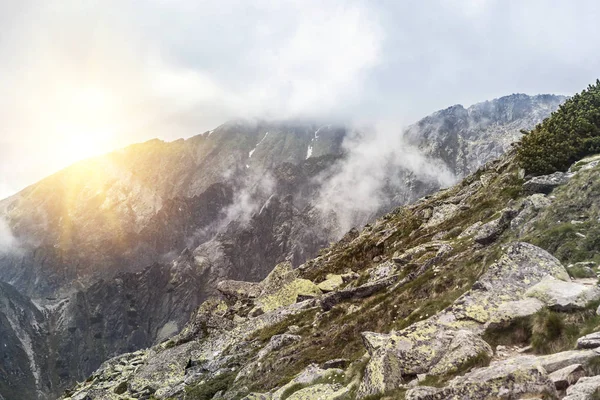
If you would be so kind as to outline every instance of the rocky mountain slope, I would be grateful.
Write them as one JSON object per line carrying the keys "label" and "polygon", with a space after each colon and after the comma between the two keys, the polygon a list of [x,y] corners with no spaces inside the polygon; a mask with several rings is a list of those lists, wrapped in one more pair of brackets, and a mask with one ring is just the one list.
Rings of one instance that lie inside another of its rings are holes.
{"label": "rocky mountain slope", "polygon": [[[217,286],[222,296],[205,302],[179,334],[151,348],[110,359],[63,398],[94,399],[149,398],[158,399],[368,399],[378,398],[437,399],[539,398],[592,399],[600,393],[599,366],[600,292],[596,277],[600,251],[597,245],[600,216],[597,201],[600,191],[600,155],[577,162],[569,172],[525,179],[512,151],[452,187],[382,217],[361,231],[351,231],[339,242],[322,251],[318,257],[293,270],[286,262],[279,265],[260,283],[225,280]],[[564,246],[571,248],[569,252],[556,251]]]}
{"label": "rocky mountain slope", "polygon": [[[169,143],[150,141],[112,154],[79,163],[0,203],[1,213],[18,240],[19,248],[0,256],[0,278],[36,300],[34,302],[12,290],[3,292],[7,302],[21,304],[21,309],[38,310],[37,317],[27,311],[17,325],[0,320],[0,326],[16,339],[9,350],[21,359],[18,369],[1,367],[16,372],[6,374],[11,390],[27,393],[24,398],[51,398],[77,379],[82,380],[109,357],[157,344],[180,331],[193,309],[216,292],[218,282],[234,279],[257,282],[266,277],[276,264],[287,261],[296,268],[339,237],[339,214],[323,212],[315,202],[320,192],[343,167],[351,149],[343,143],[353,133],[345,128],[297,123],[250,123],[237,121],[190,139]],[[493,101],[498,113],[470,133],[476,139],[476,131],[489,138],[469,147],[476,150],[503,141],[502,135],[516,136],[515,127],[531,127],[563,100],[560,96],[532,97],[530,102],[514,101],[523,98],[511,96]],[[382,208],[368,211],[377,216],[391,207],[411,201],[438,188],[440,183],[421,181],[410,171],[394,169],[389,174],[406,176],[401,186],[387,186]],[[444,145],[435,147],[440,153],[434,154],[426,140],[418,143],[425,151],[451,165],[464,162],[451,158],[466,156]],[[437,117],[422,128],[438,125],[451,117]],[[469,162],[483,163],[485,151],[479,151],[480,155]],[[0,395],[10,398],[10,390],[1,388]],[[29,341],[41,350],[27,351]],[[529,114],[505,110],[535,110]],[[503,124],[511,129],[502,132]]]}

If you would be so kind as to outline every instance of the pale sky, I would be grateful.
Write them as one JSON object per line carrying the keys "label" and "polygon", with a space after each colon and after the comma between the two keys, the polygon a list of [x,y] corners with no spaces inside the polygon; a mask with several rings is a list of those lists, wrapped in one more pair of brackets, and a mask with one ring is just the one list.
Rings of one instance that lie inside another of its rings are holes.
{"label": "pale sky", "polygon": [[350,122],[398,121],[399,126],[456,103],[467,105],[517,92],[573,94],[600,76],[600,2],[593,0],[562,1],[540,0],[435,0],[412,1],[384,0],[213,1],[191,0],[0,0],[0,197],[4,197],[81,158],[156,137],[170,140],[201,133],[235,117],[284,118],[311,118]]}

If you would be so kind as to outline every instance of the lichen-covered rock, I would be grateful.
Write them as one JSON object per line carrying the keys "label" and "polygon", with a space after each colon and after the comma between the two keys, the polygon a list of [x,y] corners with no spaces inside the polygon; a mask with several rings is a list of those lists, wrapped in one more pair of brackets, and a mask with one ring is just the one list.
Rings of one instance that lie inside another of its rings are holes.
{"label": "lichen-covered rock", "polygon": [[422,321],[414,324],[398,332],[393,332],[388,335],[363,334],[364,341],[368,342],[367,348],[372,356],[367,366],[358,392],[359,398],[382,393],[396,388],[401,384],[413,379],[416,375],[426,373],[436,375],[441,375],[457,371],[464,365],[477,358],[484,357],[491,357],[493,352],[489,345],[477,335],[469,331],[452,329],[446,326],[430,321]]}
{"label": "lichen-covered rock", "polygon": [[247,282],[231,280],[226,280],[218,283],[217,286],[217,290],[222,293],[225,297],[235,301],[242,299],[253,299],[257,297],[261,294],[262,288],[260,284],[251,282]]}
{"label": "lichen-covered rock", "polygon": [[552,276],[548,276],[534,286],[527,290],[526,295],[527,296],[536,298],[543,302],[550,308],[557,311],[571,311],[585,308],[591,302],[600,299],[600,289],[596,286],[588,286],[573,282],[567,282],[556,279]]}
{"label": "lichen-covered rock", "polygon": [[523,184],[523,188],[524,192],[529,194],[538,193],[548,194],[557,187],[566,183],[567,183],[573,174],[561,172],[556,172],[549,175],[540,176],[532,178]]}
{"label": "lichen-covered rock", "polygon": [[481,221],[478,221],[473,224],[465,229],[457,238],[460,239],[475,235],[483,224]]}
{"label": "lichen-covered rock", "polygon": [[431,216],[428,220],[422,227],[427,228],[433,227],[442,223],[448,220],[457,215],[460,210],[460,207],[454,204],[443,204],[434,208]]}
{"label": "lichen-covered rock", "polygon": [[524,242],[514,242],[506,248],[503,256],[495,263],[491,265],[478,281],[474,284],[472,289],[457,299],[451,307],[451,311],[458,320],[472,320],[482,324],[501,319],[506,315],[506,303],[522,300],[527,289],[541,281],[545,276],[550,275],[558,279],[568,281],[570,279],[565,269],[557,259],[541,248]]}
{"label": "lichen-covered rock", "polygon": [[318,287],[321,291],[326,293],[331,292],[341,287],[344,283],[343,277],[341,275],[333,274],[328,274],[325,281],[318,283]]}
{"label": "lichen-covered rock", "polygon": [[593,377],[584,377],[580,378],[576,384],[568,388],[566,393],[568,395],[562,399],[565,400],[592,400],[597,399],[600,394],[600,376],[595,376]]}
{"label": "lichen-covered rock", "polygon": [[338,384],[317,384],[299,390],[290,395],[287,399],[290,400],[339,400],[348,399],[349,389]]}
{"label": "lichen-covered rock", "polygon": [[557,390],[564,390],[568,387],[574,384],[582,377],[586,376],[586,372],[582,365],[578,364],[574,364],[561,369],[554,372],[549,375],[550,378],[554,383]]}
{"label": "lichen-covered rock", "polygon": [[479,368],[452,380],[444,388],[412,389],[406,393],[406,400],[460,400],[467,399],[471,400],[535,398],[558,399],[557,393],[554,384],[549,378],[546,371],[542,367],[526,364],[524,365],[508,360],[504,362],[498,362],[484,368]]}
{"label": "lichen-covered rock", "polygon": [[260,308],[264,313],[295,303],[300,299],[313,298],[322,294],[322,291],[312,281],[305,279],[297,278],[285,284],[273,293],[268,295],[259,297],[256,301],[256,308]]}
{"label": "lichen-covered rock", "polygon": [[289,391],[300,386],[310,386],[320,382],[326,382],[333,379],[339,380],[340,378],[344,376],[344,371],[340,369],[330,369],[324,370],[314,364],[311,364],[289,382],[285,385],[281,387],[273,393],[272,400],[282,400],[283,395],[290,395]]}
{"label": "lichen-covered rock", "polygon": [[382,279],[386,278],[397,273],[398,272],[395,263],[390,261],[386,261],[369,270],[369,277],[368,282],[373,282]]}

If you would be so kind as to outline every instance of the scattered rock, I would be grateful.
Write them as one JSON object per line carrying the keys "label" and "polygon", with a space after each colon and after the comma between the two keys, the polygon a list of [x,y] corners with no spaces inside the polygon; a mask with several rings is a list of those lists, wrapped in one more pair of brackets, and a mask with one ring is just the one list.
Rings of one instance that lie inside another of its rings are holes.
{"label": "scattered rock", "polygon": [[[287,384],[281,387],[273,393],[272,400],[282,400],[282,396],[285,394],[289,394],[288,389],[301,385],[308,386],[315,384],[317,380],[321,382],[325,381],[331,377],[340,377],[344,374],[343,370],[334,368],[325,370],[320,368],[316,364],[311,364]],[[299,397],[297,399],[312,399],[316,397]],[[292,397],[288,397],[290,400]]]}
{"label": "scattered rock", "polygon": [[395,264],[391,261],[387,261],[369,270],[369,277],[368,282],[373,282],[382,279],[386,278],[398,272]]}
{"label": "scattered rock", "polygon": [[529,194],[538,193],[548,194],[557,187],[566,183],[573,175],[569,173],[559,172],[552,173],[554,174],[535,177],[531,179],[524,183],[523,188],[524,192]]}

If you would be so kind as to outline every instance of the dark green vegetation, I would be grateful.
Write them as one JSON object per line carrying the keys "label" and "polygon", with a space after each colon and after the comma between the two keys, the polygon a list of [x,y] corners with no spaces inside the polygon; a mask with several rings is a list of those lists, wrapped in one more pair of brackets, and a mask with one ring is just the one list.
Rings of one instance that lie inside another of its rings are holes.
{"label": "dark green vegetation", "polygon": [[521,164],[525,169],[527,173],[540,174],[548,174],[557,171],[565,171],[575,162],[588,155],[600,152],[600,82],[598,79],[595,84],[566,101],[563,105],[548,118],[524,136],[518,146],[518,156]]}

